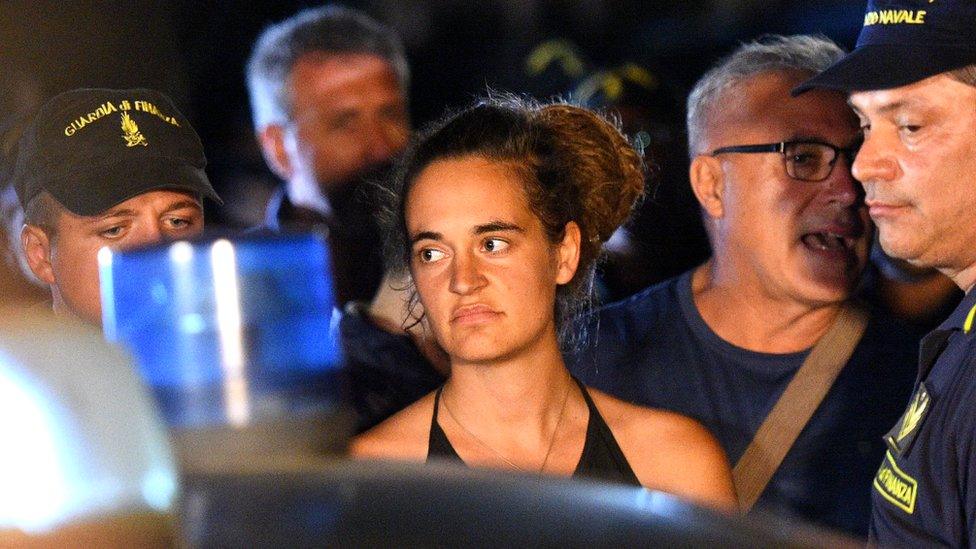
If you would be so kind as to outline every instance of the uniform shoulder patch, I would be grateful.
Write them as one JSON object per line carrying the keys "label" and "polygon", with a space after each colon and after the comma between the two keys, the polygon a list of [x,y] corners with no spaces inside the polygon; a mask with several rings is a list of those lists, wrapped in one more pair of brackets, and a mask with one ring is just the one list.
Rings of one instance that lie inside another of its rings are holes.
{"label": "uniform shoulder patch", "polygon": [[913,514],[915,508],[918,482],[900,469],[890,451],[887,451],[873,482],[874,488],[887,500],[900,509],[909,514]]}
{"label": "uniform shoulder patch", "polygon": [[920,382],[910,400],[908,407],[892,430],[887,433],[884,438],[890,450],[902,456],[912,444],[926,415],[930,409],[931,397],[924,382]]}

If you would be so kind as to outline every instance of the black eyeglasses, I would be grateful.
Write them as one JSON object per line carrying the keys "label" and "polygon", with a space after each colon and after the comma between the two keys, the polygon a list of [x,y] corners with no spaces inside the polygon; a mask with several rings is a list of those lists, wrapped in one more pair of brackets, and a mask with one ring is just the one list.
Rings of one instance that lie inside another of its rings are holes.
{"label": "black eyeglasses", "polygon": [[779,153],[783,155],[787,173],[790,177],[799,180],[813,182],[823,181],[829,176],[840,153],[846,156],[849,166],[852,162],[859,148],[860,142],[848,148],[840,148],[828,143],[809,140],[803,141],[786,141],[777,143],[721,147],[711,152],[711,156],[728,153]]}

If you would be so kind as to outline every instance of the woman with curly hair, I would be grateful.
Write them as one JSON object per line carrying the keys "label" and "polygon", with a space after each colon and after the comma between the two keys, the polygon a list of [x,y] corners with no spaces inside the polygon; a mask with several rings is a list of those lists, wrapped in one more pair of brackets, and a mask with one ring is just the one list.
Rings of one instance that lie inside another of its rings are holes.
{"label": "woman with curly hair", "polygon": [[451,361],[451,376],[441,387],[353,441],[352,455],[419,460],[451,459],[471,465],[561,476],[581,476],[663,490],[703,505],[726,510],[736,508],[731,475],[724,453],[710,434],[695,421],[673,413],[634,406],[582,385],[567,370],[560,351],[579,341],[573,318],[589,309],[594,269],[603,244],[627,217],[643,189],[643,159],[614,125],[589,110],[565,104],[538,104],[511,98],[484,100],[437,123],[419,136],[407,153],[395,184],[395,219],[390,256],[410,273],[428,325]]}

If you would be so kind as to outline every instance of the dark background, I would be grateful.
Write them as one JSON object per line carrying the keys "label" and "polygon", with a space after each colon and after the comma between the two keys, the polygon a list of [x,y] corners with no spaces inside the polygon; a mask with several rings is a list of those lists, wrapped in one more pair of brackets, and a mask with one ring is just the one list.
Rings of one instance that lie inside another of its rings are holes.
{"label": "dark background", "polygon": [[[823,33],[849,50],[856,38],[864,8],[864,1],[820,0],[775,2],[755,0],[656,1],[614,0],[449,0],[426,1],[374,0],[344,2],[392,26],[403,37],[411,67],[410,107],[415,128],[491,88],[545,97],[568,93],[588,72],[633,61],[651,70],[660,85],[658,116],[666,118],[678,150],[657,161],[656,176],[637,222],[649,250],[638,258],[642,265],[661,265],[656,273],[639,273],[625,264],[617,274],[653,280],[676,274],[702,260],[709,253],[685,177],[687,163],[683,153],[683,102],[689,88],[710,65],[739,42],[766,34]],[[208,224],[238,228],[259,224],[267,195],[278,182],[265,167],[253,136],[243,70],[253,42],[263,28],[317,2],[280,0],[127,0],[0,0],[0,131],[10,127],[45,98],[76,87],[152,87],[169,94],[198,130],[209,160],[208,174],[227,205],[223,208],[207,207]],[[536,74],[527,61],[540,44],[557,38],[572,45],[579,67],[558,54]]]}

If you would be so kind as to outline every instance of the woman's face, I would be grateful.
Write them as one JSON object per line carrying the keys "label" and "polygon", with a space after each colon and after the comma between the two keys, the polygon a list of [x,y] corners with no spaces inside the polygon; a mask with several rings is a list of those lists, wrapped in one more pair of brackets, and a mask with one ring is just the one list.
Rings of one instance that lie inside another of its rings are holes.
{"label": "woman's face", "polygon": [[548,241],[540,221],[530,209],[521,183],[510,165],[470,156],[434,161],[419,173],[406,199],[405,218],[411,249],[410,266],[419,295],[437,340],[451,357],[453,363],[489,363],[506,360],[555,342],[554,305],[556,286],[571,281],[578,260],[579,231],[575,223],[568,223],[564,241],[554,245]]}

